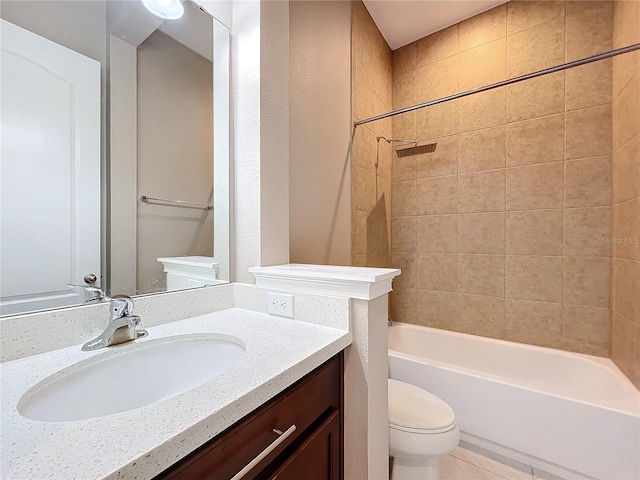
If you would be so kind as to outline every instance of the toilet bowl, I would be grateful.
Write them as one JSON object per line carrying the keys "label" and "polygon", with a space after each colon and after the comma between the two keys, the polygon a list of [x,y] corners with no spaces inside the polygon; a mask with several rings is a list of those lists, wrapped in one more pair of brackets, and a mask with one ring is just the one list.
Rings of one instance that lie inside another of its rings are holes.
{"label": "toilet bowl", "polygon": [[453,451],[459,443],[459,431],[456,424],[454,412],[449,405],[436,396],[416,386],[395,380],[388,379],[389,426],[389,448],[392,459],[391,480],[439,480],[439,457]]}

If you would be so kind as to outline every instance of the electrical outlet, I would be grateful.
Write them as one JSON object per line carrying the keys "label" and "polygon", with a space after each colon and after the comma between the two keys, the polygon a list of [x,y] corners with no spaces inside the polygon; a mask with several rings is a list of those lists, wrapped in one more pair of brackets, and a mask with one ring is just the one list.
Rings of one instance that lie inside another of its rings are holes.
{"label": "electrical outlet", "polygon": [[279,294],[268,292],[268,312],[269,314],[292,318],[294,317],[294,306],[293,295],[283,294]]}

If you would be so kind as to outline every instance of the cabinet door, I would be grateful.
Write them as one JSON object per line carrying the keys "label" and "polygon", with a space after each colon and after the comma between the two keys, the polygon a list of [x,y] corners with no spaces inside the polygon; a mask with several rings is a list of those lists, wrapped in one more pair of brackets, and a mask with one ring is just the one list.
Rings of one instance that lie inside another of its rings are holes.
{"label": "cabinet door", "polygon": [[340,446],[340,411],[335,411],[278,469],[269,479],[274,480],[299,480],[303,478],[307,480],[339,480],[340,476],[341,457]]}

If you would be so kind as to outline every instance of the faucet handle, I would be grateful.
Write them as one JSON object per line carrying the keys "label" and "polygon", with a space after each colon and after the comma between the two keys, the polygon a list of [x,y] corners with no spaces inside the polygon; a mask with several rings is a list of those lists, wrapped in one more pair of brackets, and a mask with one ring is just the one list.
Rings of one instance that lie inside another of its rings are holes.
{"label": "faucet handle", "polygon": [[129,316],[133,313],[134,305],[133,301],[129,296],[123,295],[117,295],[110,298],[111,303],[110,310],[112,320],[115,319]]}
{"label": "faucet handle", "polygon": [[104,291],[100,288],[93,285],[82,285],[76,284],[68,283],[65,285],[69,288],[82,288],[86,296],[83,303],[88,303],[99,302],[103,300],[109,300],[109,298]]}

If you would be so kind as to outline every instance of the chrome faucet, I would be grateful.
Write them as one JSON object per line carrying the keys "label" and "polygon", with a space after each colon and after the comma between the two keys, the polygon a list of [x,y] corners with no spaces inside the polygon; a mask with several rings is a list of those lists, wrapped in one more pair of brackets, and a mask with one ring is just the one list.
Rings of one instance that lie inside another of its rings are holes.
{"label": "chrome faucet", "polygon": [[[123,295],[110,298],[105,295],[99,288],[102,293],[102,298],[110,301],[110,320],[108,326],[102,334],[86,343],[82,347],[82,351],[90,351],[134,340],[141,337],[148,335],[147,331],[142,329],[138,330],[136,328],[140,323],[141,320],[139,316],[133,314],[134,304],[131,298]],[[93,289],[98,287],[89,287]]]}

